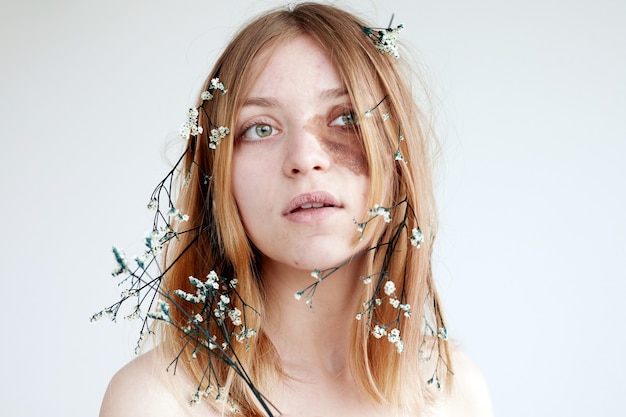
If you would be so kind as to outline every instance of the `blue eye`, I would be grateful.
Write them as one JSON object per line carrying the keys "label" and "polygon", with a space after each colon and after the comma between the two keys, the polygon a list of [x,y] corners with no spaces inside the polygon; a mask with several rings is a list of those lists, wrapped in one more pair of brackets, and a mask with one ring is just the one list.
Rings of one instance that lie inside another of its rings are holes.
{"label": "blue eye", "polygon": [[356,114],[353,112],[349,112],[344,114],[343,114],[335,119],[329,124],[332,126],[347,126],[345,127],[358,125],[358,120]]}
{"label": "blue eye", "polygon": [[259,123],[251,126],[247,128],[244,132],[242,136],[248,139],[263,139],[271,136],[275,133],[275,129],[271,125],[263,123]]}

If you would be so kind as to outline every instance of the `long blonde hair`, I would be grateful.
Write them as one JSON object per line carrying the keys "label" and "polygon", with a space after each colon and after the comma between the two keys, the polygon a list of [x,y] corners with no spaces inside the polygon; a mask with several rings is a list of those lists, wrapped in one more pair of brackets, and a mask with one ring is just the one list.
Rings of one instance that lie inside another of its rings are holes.
{"label": "long blonde hair", "polygon": [[[233,349],[259,392],[269,392],[277,378],[283,376],[275,349],[263,331],[264,297],[262,277],[258,273],[259,257],[247,237],[231,191],[231,161],[234,143],[233,135],[228,136],[214,149],[209,148],[207,134],[213,126],[236,126],[238,114],[259,72],[253,64],[269,54],[260,54],[303,34],[317,42],[333,62],[344,82],[353,106],[361,114],[382,102],[371,117],[361,117],[359,127],[368,164],[370,182],[369,205],[392,206],[402,201],[411,209],[409,217],[393,216],[392,222],[374,221],[365,230],[367,238],[379,243],[389,242],[406,219],[405,231],[418,226],[425,237],[420,249],[411,248],[409,239],[398,239],[391,253],[384,244],[367,253],[368,274],[375,274],[385,268],[386,276],[401,289],[406,303],[413,306],[411,319],[402,321],[400,330],[407,350],[399,355],[394,345],[371,337],[371,330],[361,321],[354,320],[351,356],[351,368],[358,386],[376,402],[419,414],[430,401],[426,384],[431,375],[444,382],[448,374],[438,364],[443,363],[450,369],[449,353],[443,339],[436,336],[437,329],[445,327],[432,277],[431,254],[436,232],[436,215],[432,183],[428,127],[412,95],[411,88],[399,66],[398,60],[379,51],[363,31],[364,23],[351,14],[335,7],[304,2],[287,10],[277,10],[265,14],[245,26],[233,39],[219,58],[207,80],[206,89],[215,76],[227,84],[228,93],[203,103],[199,121],[205,133],[190,137],[182,171],[184,178],[190,171],[191,177],[180,187],[176,208],[189,215],[191,226],[202,231],[197,235],[185,234],[169,245],[166,259],[177,259],[170,266],[163,283],[164,292],[178,289],[191,290],[188,276],[205,276],[210,270],[237,279],[240,299],[232,301],[242,310],[247,310],[246,327],[258,329],[258,335],[244,344],[233,344]],[[243,380],[234,376],[228,365],[219,361],[213,364],[213,371],[228,391],[228,397],[246,416],[265,415],[258,399]],[[176,326],[164,326],[165,350],[186,359],[178,362],[198,381],[202,381],[208,358],[194,355],[191,348],[187,350]],[[387,305],[380,305],[377,314],[391,320],[398,311]],[[375,298],[376,286],[363,285],[362,302]],[[188,319],[183,311],[172,311],[172,319],[181,325]],[[393,159],[398,150],[406,161]],[[430,355],[434,358],[430,364],[424,359]],[[355,306],[355,315],[362,306]]]}

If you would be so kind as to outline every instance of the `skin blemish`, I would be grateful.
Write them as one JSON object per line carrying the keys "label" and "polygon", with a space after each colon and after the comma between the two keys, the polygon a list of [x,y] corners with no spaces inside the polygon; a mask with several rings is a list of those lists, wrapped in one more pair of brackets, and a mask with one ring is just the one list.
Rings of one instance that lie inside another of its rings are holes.
{"label": "skin blemish", "polygon": [[368,175],[367,162],[357,127],[353,126],[345,126],[329,125],[329,120],[324,116],[318,115],[311,118],[303,128],[316,137],[326,152],[331,156],[334,163],[349,169],[357,175]]}

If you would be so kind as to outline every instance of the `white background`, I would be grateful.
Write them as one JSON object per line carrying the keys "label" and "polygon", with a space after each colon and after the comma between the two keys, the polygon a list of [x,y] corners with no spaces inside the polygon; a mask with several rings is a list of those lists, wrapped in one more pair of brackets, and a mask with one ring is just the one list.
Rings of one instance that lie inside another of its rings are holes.
{"label": "white background", "polygon": [[[626,414],[624,299],[626,272],[626,2],[621,0],[467,1],[345,1],[380,26],[386,26],[392,13],[407,27],[400,37],[424,59],[431,89],[439,99],[439,132],[445,148],[437,170],[441,229],[435,260],[452,334],[481,367],[489,383],[498,416],[622,416]],[[2,218],[0,332],[1,414],[9,416],[95,416],[109,377],[131,357],[137,329],[127,323],[88,323],[89,315],[117,298],[110,247],[139,248],[150,221],[145,205],[153,187],[169,167],[162,153],[180,125],[216,55],[242,21],[280,2],[272,1],[193,1],[3,0],[0,13],[0,214]]]}

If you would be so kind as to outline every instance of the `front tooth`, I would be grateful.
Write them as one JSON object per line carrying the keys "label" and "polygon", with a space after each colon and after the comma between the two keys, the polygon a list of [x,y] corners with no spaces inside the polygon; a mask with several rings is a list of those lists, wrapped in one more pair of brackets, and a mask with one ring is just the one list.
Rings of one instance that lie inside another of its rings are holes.
{"label": "front tooth", "polygon": [[312,204],[310,203],[306,203],[308,204],[304,204],[300,207],[303,209],[307,209],[312,208]]}
{"label": "front tooth", "polygon": [[313,203],[311,204],[313,208],[320,208],[324,206],[324,204],[322,203]]}

